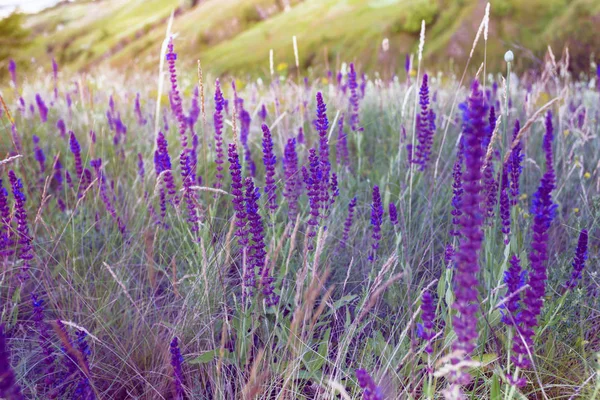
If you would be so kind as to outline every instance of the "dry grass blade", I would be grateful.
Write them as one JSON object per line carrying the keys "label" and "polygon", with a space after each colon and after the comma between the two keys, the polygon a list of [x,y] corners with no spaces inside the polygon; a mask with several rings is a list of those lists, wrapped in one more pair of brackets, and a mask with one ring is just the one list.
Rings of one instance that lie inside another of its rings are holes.
{"label": "dry grass blade", "polygon": [[20,154],[16,154],[18,155],[11,156],[7,158],[0,161],[0,166],[6,164],[10,163],[22,157],[22,155]]}

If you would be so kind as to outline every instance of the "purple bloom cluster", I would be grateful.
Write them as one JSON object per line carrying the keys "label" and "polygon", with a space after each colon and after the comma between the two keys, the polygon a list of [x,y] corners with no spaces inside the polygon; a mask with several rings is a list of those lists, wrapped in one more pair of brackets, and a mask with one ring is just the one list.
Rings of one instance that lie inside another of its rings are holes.
{"label": "purple bloom cluster", "polygon": [[398,225],[399,221],[398,220],[398,214],[396,206],[394,203],[390,203],[389,206],[389,216],[391,224],[394,226]]}
{"label": "purple bloom cluster", "polygon": [[168,150],[168,143],[163,133],[159,131],[157,138],[157,149],[155,152],[154,160],[157,176],[164,173],[164,180],[166,189],[170,200],[177,204],[178,202],[176,195],[176,190],[174,180],[171,169],[171,162]]}
{"label": "purple bloom cluster", "polygon": [[43,174],[45,171],[45,163],[46,159],[43,150],[39,147],[39,143],[40,139],[37,135],[32,135],[32,139],[34,143],[34,156],[36,160],[40,166],[40,172]]}
{"label": "purple bloom cluster", "polygon": [[461,206],[461,202],[463,191],[462,174],[462,170],[464,154],[464,147],[462,139],[457,152],[457,157],[453,169],[453,181],[452,186],[453,190],[452,205],[452,209],[451,213],[452,217],[452,228],[450,231],[450,236],[460,236],[460,222],[462,214]]}
{"label": "purple bloom cluster", "polygon": [[382,203],[381,198],[379,187],[375,185],[372,191],[371,219],[371,223],[373,231],[372,236],[373,243],[371,244],[372,250],[368,260],[375,261],[377,249],[379,248],[379,243],[381,239],[381,227],[383,220],[383,215],[384,211]]}
{"label": "purple bloom cluster", "polygon": [[235,224],[237,228],[235,234],[238,238],[238,243],[244,252],[248,244],[248,240],[247,219],[246,210],[244,206],[244,187],[242,179],[242,169],[236,147],[235,143],[230,143],[228,150],[228,159],[230,164],[229,168],[232,180],[232,185],[231,183],[233,197],[232,201],[235,212]]}
{"label": "purple bloom cluster", "polygon": [[11,78],[12,83],[15,88],[17,87],[16,67],[16,62],[12,59],[10,59],[9,62],[8,68]]}
{"label": "purple bloom cluster", "polygon": [[174,337],[170,344],[171,362],[171,366],[173,370],[173,383],[175,398],[177,400],[183,400],[184,396],[183,381],[183,373],[182,366],[183,358],[180,351],[177,337]]}
{"label": "purple bloom cluster", "polygon": [[138,124],[142,126],[146,125],[147,121],[147,119],[143,116],[141,108],[140,98],[140,94],[138,92],[135,99],[134,110]]}
{"label": "purple bloom cluster", "polygon": [[354,214],[357,202],[357,198],[355,197],[349,202],[348,209],[348,214],[346,219],[344,223],[344,228],[342,238],[340,242],[340,248],[343,249],[345,248],[349,239],[350,234],[350,230],[353,224]]}
{"label": "purple bloom cluster", "polygon": [[419,165],[421,171],[425,170],[429,160],[435,132],[436,129],[435,122],[436,115],[433,109],[429,108],[429,98],[428,75],[424,74],[422,83],[419,94],[420,114],[417,115],[417,133],[418,143],[414,157],[412,157],[413,162]]}
{"label": "purple bloom cluster", "polygon": [[32,294],[33,313],[33,317],[38,335],[38,341],[44,357],[42,363],[44,366],[44,385],[47,387],[52,387],[54,383],[54,372],[55,368],[54,363],[56,359],[56,356],[53,350],[53,346],[50,340],[49,326],[44,319],[44,309],[43,300],[39,299],[37,295]]}
{"label": "purple bloom cluster", "polygon": [[337,164],[341,165],[350,166],[348,149],[347,136],[344,130],[344,121],[345,115],[342,113],[339,118],[338,123],[338,133],[336,147],[336,156]]}
{"label": "purple bloom cluster", "polygon": [[569,289],[572,289],[576,287],[578,283],[582,276],[582,272],[584,268],[587,257],[588,247],[588,231],[584,229],[580,233],[576,250],[574,258],[572,265],[573,269],[571,277],[565,286]]}
{"label": "purple bloom cluster", "polygon": [[76,174],[79,180],[81,180],[83,176],[83,164],[81,156],[81,148],[77,139],[73,131],[69,132],[70,137],[69,141],[70,149],[74,157],[75,161],[75,168]]}
{"label": "purple bloom cluster", "polygon": [[59,119],[56,124],[56,126],[59,131],[60,136],[64,139],[66,136],[66,127],[65,123],[63,119]]}
{"label": "purple bloom cluster", "polygon": [[[484,203],[485,214],[486,218],[492,219],[494,217],[495,209],[497,202],[498,190],[499,186],[498,183],[494,177],[494,167],[491,157],[484,166],[484,172],[483,176],[485,196]],[[489,120],[489,124],[483,146],[484,152],[487,152],[487,149],[491,140],[496,123],[494,108],[490,108]]]}
{"label": "purple bloom cluster", "polygon": [[138,169],[138,174],[142,180],[144,180],[143,179],[145,175],[144,161],[141,153],[138,153],[138,165],[137,163]]}
{"label": "purple bloom cluster", "polygon": [[552,200],[552,191],[555,186],[555,178],[552,160],[552,142],[553,138],[552,115],[548,112],[546,120],[546,133],[544,137],[544,148],[546,155],[546,171],[542,178],[538,189],[534,196],[532,207],[533,221],[533,235],[532,248],[529,255],[530,263],[530,270],[528,276],[529,287],[525,292],[523,301],[524,305],[521,315],[521,324],[518,328],[519,333],[523,340],[515,340],[513,344],[514,360],[515,365],[523,369],[530,365],[527,349],[533,346],[534,329],[537,325],[537,319],[541,312],[544,300],[547,276],[548,244],[548,231],[555,214],[556,206]]}
{"label": "purple bloom cluster", "polygon": [[358,91],[357,75],[355,69],[354,63],[350,63],[349,67],[349,71],[347,76],[348,82],[348,86],[350,90],[349,106],[351,130],[354,132],[363,131],[363,129],[360,125],[360,121],[359,116],[360,106],[359,102],[361,97]]}
{"label": "purple bloom cluster", "polygon": [[500,212],[501,222],[502,226],[501,231],[504,237],[504,244],[508,245],[510,242],[510,234],[511,230],[510,225],[511,222],[510,217],[510,207],[511,207],[508,190],[508,184],[509,186],[508,177],[508,168],[506,164],[502,170],[500,190]]}
{"label": "purple bloom cluster", "polygon": [[421,300],[421,307],[420,305],[422,323],[417,325],[418,335],[423,341],[427,342],[425,349],[425,352],[429,354],[433,353],[432,341],[436,334],[434,320],[435,322],[435,312],[436,308],[431,295],[429,291],[425,291],[422,295]]}
{"label": "purple bloom cluster", "polygon": [[[519,182],[520,176],[522,169],[521,163],[523,159],[523,155],[521,153],[522,147],[521,142],[513,149],[508,162],[509,167],[510,179],[510,193],[512,197],[511,201],[513,205],[517,204],[520,191],[519,186]],[[520,129],[520,125],[519,120],[516,119],[514,129],[513,136],[512,140],[514,141],[517,137],[518,133]]]}
{"label": "purple bloom cluster", "polygon": [[213,117],[215,133],[214,137],[215,141],[215,150],[216,154],[215,163],[217,164],[216,169],[217,171],[215,177],[216,181],[215,184],[215,188],[219,188],[222,186],[223,174],[222,175],[224,161],[223,142],[222,134],[223,132],[223,115],[224,99],[221,90],[218,78],[215,83],[215,93],[214,97],[215,105],[215,109]]}
{"label": "purple bloom cluster", "polygon": [[383,400],[384,398],[383,390],[378,386],[377,386],[372,378],[368,373],[368,372],[362,369],[356,370],[356,374],[359,385],[363,390],[363,400]]}
{"label": "purple bloom cluster", "polygon": [[[461,237],[459,246],[455,255],[456,268],[454,277],[455,299],[453,306],[459,313],[453,317],[453,327],[457,337],[453,345],[453,350],[463,352],[462,358],[468,361],[475,347],[478,335],[476,314],[478,307],[477,297],[478,293],[479,252],[483,239],[483,234],[482,230],[483,218],[481,207],[481,171],[484,158],[484,151],[482,144],[486,131],[486,122],[487,106],[477,80],[473,82],[471,95],[468,100],[468,107],[463,108],[464,161],[465,165],[465,173],[463,177],[463,184],[464,192],[461,201]],[[451,381],[456,384],[468,384],[471,380],[471,376],[464,370],[451,376]],[[461,360],[454,358],[454,363]]]}
{"label": "purple bloom cluster", "polygon": [[173,39],[171,38],[167,47],[167,52],[166,57],[169,70],[171,85],[172,106],[177,119],[182,149],[180,163],[183,170],[185,162],[185,156],[184,152],[187,147],[187,136],[186,134],[187,122],[183,112],[182,102],[177,83],[177,73],[175,63],[176,58],[177,60],[177,55],[174,51]]}
{"label": "purple bloom cluster", "polygon": [[270,212],[275,213],[278,207],[275,179],[275,173],[276,157],[273,152],[273,145],[271,133],[267,125],[262,123],[263,138],[262,142],[263,148],[263,161],[265,168],[265,194],[266,194]]}
{"label": "purple bloom cluster", "polygon": [[[306,186],[310,209],[310,217],[308,222],[309,226],[308,231],[308,237],[313,239],[316,235],[316,232],[319,221],[321,197],[320,192],[322,177],[319,160],[316,149],[312,148],[309,151],[309,164],[310,172],[303,165],[302,172],[305,186]],[[312,240],[309,244],[309,250],[313,249]]]}
{"label": "purple bloom cluster", "polygon": [[8,193],[2,184],[2,179],[0,179],[0,258],[10,256],[13,252],[13,247],[14,243],[12,236],[11,215],[10,208],[8,204]]}
{"label": "purple bloom cluster", "polygon": [[522,269],[520,260],[517,256],[513,255],[510,260],[510,266],[504,274],[504,282],[507,286],[507,290],[503,307],[507,311],[502,313],[502,321],[509,326],[518,325],[520,321],[520,315],[519,311],[520,307],[520,297],[517,293],[520,288],[525,284],[525,273]]}
{"label": "purple bloom cluster", "polygon": [[19,280],[23,282],[29,279],[29,273],[30,263],[33,258],[32,238],[29,233],[29,228],[27,218],[27,212],[25,206],[26,198],[23,192],[23,187],[20,179],[16,175],[14,171],[10,170],[8,174],[12,189],[12,191],[15,201],[15,217],[17,224],[18,243],[20,246],[18,254],[23,263],[21,268],[21,272],[19,275]]}
{"label": "purple bloom cluster", "polygon": [[283,194],[288,203],[288,215],[291,221],[295,221],[298,211],[298,199],[302,191],[302,183],[300,171],[298,167],[298,157],[296,149],[296,138],[290,138],[285,147],[283,164],[285,176],[285,188]]}
{"label": "purple bloom cluster", "polygon": [[48,120],[47,119],[48,109],[45,103],[41,97],[40,94],[36,94],[36,102],[38,109],[40,117],[41,122],[44,123]]}
{"label": "purple bloom cluster", "polygon": [[90,165],[95,171],[99,184],[99,192],[101,199],[104,204],[106,209],[113,219],[117,224],[119,230],[124,236],[126,227],[125,224],[121,218],[117,213],[111,197],[115,196],[110,196],[109,189],[106,184],[106,178],[101,168],[102,164],[102,159],[98,158],[90,161]]}

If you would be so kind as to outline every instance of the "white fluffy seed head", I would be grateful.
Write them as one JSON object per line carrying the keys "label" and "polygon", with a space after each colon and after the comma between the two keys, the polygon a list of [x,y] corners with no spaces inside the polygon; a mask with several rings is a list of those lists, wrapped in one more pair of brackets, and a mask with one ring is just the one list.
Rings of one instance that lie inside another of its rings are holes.
{"label": "white fluffy seed head", "polygon": [[274,75],[274,53],[273,49],[270,49],[269,57],[270,67],[270,74],[273,75]]}
{"label": "white fluffy seed head", "polygon": [[485,26],[484,27],[484,39],[487,43],[488,37],[489,21],[490,3],[488,2],[486,6],[485,13],[484,22]]}
{"label": "white fluffy seed head", "polygon": [[420,36],[420,39],[418,51],[418,60],[421,61],[422,59],[422,55],[424,47],[425,37],[425,29],[426,25],[424,20],[422,20]]}

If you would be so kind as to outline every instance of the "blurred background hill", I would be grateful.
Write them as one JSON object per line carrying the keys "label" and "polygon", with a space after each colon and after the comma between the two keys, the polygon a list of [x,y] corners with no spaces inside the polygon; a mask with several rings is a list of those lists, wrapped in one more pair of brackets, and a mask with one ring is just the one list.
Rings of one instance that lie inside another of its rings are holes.
{"label": "blurred background hill", "polygon": [[[405,54],[416,51],[421,19],[427,22],[425,61],[427,68],[447,69],[458,64],[462,69],[488,2],[477,0],[192,0],[180,1],[158,0],[83,0],[60,3],[35,14],[13,14],[0,22],[0,67],[4,72],[9,58],[13,58],[24,68],[34,70],[36,65],[48,66],[53,56],[62,68],[87,71],[98,66],[109,66],[126,70],[155,70],[170,14],[174,13],[172,32],[177,34],[176,45],[181,61],[193,68],[197,58],[201,59],[204,69],[213,74],[238,74],[265,75],[269,73],[269,50],[274,49],[276,67],[293,70],[294,62],[292,36],[297,35],[301,68],[333,69],[345,61],[355,61],[363,70],[396,71],[403,69]],[[571,70],[576,74],[589,72],[591,63],[600,51],[600,0],[494,0],[491,7],[491,19],[487,55],[488,65],[498,65],[508,47],[516,53],[516,68],[536,67],[550,45],[558,57],[569,46]],[[387,38],[390,48],[385,52],[381,43]],[[480,44],[476,52],[482,61],[483,48]]]}

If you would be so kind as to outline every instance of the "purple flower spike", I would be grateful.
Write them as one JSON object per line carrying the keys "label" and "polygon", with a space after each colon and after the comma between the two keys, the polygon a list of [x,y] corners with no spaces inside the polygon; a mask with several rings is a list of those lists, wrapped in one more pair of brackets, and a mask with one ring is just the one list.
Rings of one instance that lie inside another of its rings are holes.
{"label": "purple flower spike", "polygon": [[429,98],[428,75],[424,74],[422,83],[419,94],[420,114],[417,115],[417,132],[418,144],[413,159],[416,164],[419,164],[421,172],[425,170],[429,161],[435,130],[435,114],[432,109],[429,108]]}
{"label": "purple flower spike", "polygon": [[[181,144],[183,149],[188,147],[186,131],[187,127],[187,122],[183,112],[182,102],[179,91],[177,81],[177,73],[175,63],[176,58],[177,60],[177,55],[174,51],[173,39],[171,38],[168,45],[166,54],[170,77],[171,85],[171,92],[174,111],[177,119]],[[184,155],[182,151],[180,161],[180,165],[183,170],[185,161],[183,159]]]}
{"label": "purple flower spike", "polygon": [[432,339],[436,336],[434,323],[435,319],[435,312],[436,308],[431,295],[427,290],[422,294],[421,301],[421,307],[420,305],[422,323],[417,325],[418,331],[418,336],[427,343],[424,351],[429,354],[433,353]]}
{"label": "purple flower spike", "polygon": [[242,169],[236,147],[235,143],[230,143],[228,150],[228,159],[230,164],[229,168],[232,180],[231,188],[232,187],[231,193],[233,196],[232,202],[234,207],[236,220],[235,224],[237,228],[235,234],[238,238],[238,242],[243,251],[247,247],[248,243],[247,217],[244,205],[244,187],[242,179]]}
{"label": "purple flower spike", "polygon": [[19,400],[24,399],[20,386],[17,384],[15,374],[10,365],[10,359],[9,352],[4,331],[4,327],[3,323],[0,327],[0,397],[12,400]]}
{"label": "purple flower spike", "polygon": [[189,148],[186,152],[184,149],[184,168],[182,172],[183,177],[184,195],[188,211],[188,221],[190,225],[190,229],[196,239],[199,228],[198,222],[200,221],[196,204],[197,202],[196,194],[191,187],[195,184],[195,175],[192,170],[192,165]]}
{"label": "purple flower spike", "polygon": [[356,370],[356,374],[359,385],[363,390],[363,400],[383,400],[384,398],[383,390],[377,386],[372,378],[366,371],[362,369]]}
{"label": "purple flower spike", "polygon": [[17,224],[18,244],[20,245],[19,254],[19,258],[23,261],[22,270],[19,276],[20,281],[23,282],[29,279],[29,271],[30,263],[33,258],[32,238],[29,233],[29,228],[27,218],[27,212],[25,206],[26,198],[23,192],[23,187],[20,179],[17,178],[14,171],[10,170],[8,174],[12,189],[12,192],[15,199],[15,217]]}
{"label": "purple flower spike", "polygon": [[275,173],[276,157],[273,152],[273,145],[271,133],[267,125],[263,123],[262,127],[263,135],[263,160],[265,168],[265,192],[269,205],[270,212],[274,214],[278,207],[275,179]]}
{"label": "purple flower spike", "polygon": [[8,191],[2,186],[2,179],[0,179],[0,259],[13,254],[13,249],[14,241],[12,237],[13,235],[13,229],[11,225],[11,211],[8,202]]}
{"label": "purple flower spike", "polygon": [[[478,257],[483,238],[482,226],[483,222],[483,213],[480,205],[482,201],[481,171],[484,159],[484,151],[482,143],[486,133],[486,126],[487,106],[477,80],[473,82],[471,95],[468,100],[468,107],[463,107],[463,129],[465,173],[463,177],[463,185],[464,191],[461,203],[461,238],[455,257],[456,268],[454,276],[455,299],[453,306],[459,313],[453,318],[453,327],[457,337],[453,345],[453,350],[462,353],[461,357],[451,360],[454,364],[462,360],[470,360],[478,336],[476,315],[478,308],[478,276],[479,270]],[[471,376],[462,368],[450,375],[450,381],[454,384],[464,385],[471,381]]]}
{"label": "purple flower spike", "polygon": [[348,209],[348,214],[346,219],[344,223],[344,228],[342,238],[340,242],[340,249],[344,249],[346,246],[349,239],[350,234],[350,230],[352,226],[353,222],[355,208],[357,203],[357,198],[355,197],[349,202]]}
{"label": "purple flower spike", "polygon": [[178,202],[174,180],[171,169],[171,162],[168,150],[168,143],[163,133],[159,132],[157,139],[157,150],[155,156],[155,167],[158,163],[159,168],[157,168],[157,174],[160,174],[164,172],[164,180],[169,198],[177,205]]}
{"label": "purple flower spike", "polygon": [[350,166],[347,140],[347,136],[344,131],[344,114],[342,113],[338,121],[338,134],[336,148],[336,159],[338,165],[344,165],[348,167]]}
{"label": "purple flower spike", "polygon": [[45,123],[47,120],[48,109],[43,100],[39,94],[36,94],[36,102],[40,116],[41,123]]}
{"label": "purple flower spike", "polygon": [[[320,191],[322,179],[322,173],[320,167],[319,159],[317,155],[316,149],[312,148],[309,151],[309,155],[310,173],[303,165],[302,170],[304,182],[307,189],[307,195],[309,199],[310,213],[308,235],[308,237],[312,239],[316,236],[316,231],[319,224],[319,211],[321,203],[321,193]],[[312,241],[309,242],[309,250],[313,249]]]}
{"label": "purple flower spike", "polygon": [[296,149],[296,138],[290,138],[285,148],[283,164],[285,175],[285,188],[283,194],[288,203],[288,216],[291,221],[295,221],[298,211],[298,199],[301,193],[302,187],[301,175],[298,166],[298,157]]}
{"label": "purple flower spike", "polygon": [[510,234],[511,230],[510,225],[510,201],[508,191],[508,169],[506,164],[502,170],[501,182],[500,197],[500,214],[502,225],[501,231],[504,236],[504,244],[507,245],[510,243]]}
{"label": "purple flower spike", "polygon": [[567,282],[566,286],[568,289],[572,289],[576,287],[578,283],[582,276],[582,272],[584,268],[587,257],[588,247],[588,231],[584,229],[580,233],[574,259],[572,265],[573,269],[571,279]]}
{"label": "purple flower spike", "polygon": [[[518,203],[518,199],[520,191],[519,184],[520,175],[522,171],[521,163],[524,157],[521,153],[522,149],[520,141],[519,143],[512,151],[509,161],[510,185],[510,192],[512,199],[511,201],[512,205],[516,205]],[[515,123],[512,140],[514,141],[517,137],[518,133],[520,129],[520,125],[519,120],[516,120]]]}
{"label": "purple flower spike", "polygon": [[217,78],[215,85],[216,85],[214,98],[215,104],[215,109],[213,117],[215,133],[214,137],[215,141],[215,150],[216,154],[215,163],[217,164],[216,169],[217,171],[215,176],[216,180],[215,184],[215,188],[222,188],[223,173],[222,175],[224,161],[223,142],[222,134],[223,128],[223,113],[224,101],[220,86],[219,80]]}
{"label": "purple flower spike", "polygon": [[304,144],[305,140],[304,136],[303,129],[301,126],[298,130],[297,139],[298,144]]}
{"label": "purple flower spike", "polygon": [[141,153],[138,153],[138,174],[142,180],[144,180],[143,179],[145,175],[145,171],[143,158]]}
{"label": "purple flower spike", "polygon": [[396,206],[394,203],[390,203],[389,206],[389,215],[391,224],[394,226],[398,225],[398,214]]}
{"label": "purple flower spike", "polygon": [[371,246],[372,247],[372,251],[369,257],[369,261],[375,261],[377,249],[379,248],[379,243],[381,239],[381,227],[383,220],[383,215],[384,211],[381,199],[379,187],[375,185],[372,192],[371,219],[371,223],[373,231],[372,234],[372,238],[373,242]]}
{"label": "purple flower spike", "polygon": [[261,108],[260,109],[258,114],[262,122],[265,122],[267,117],[267,110],[265,104],[262,104]]}
{"label": "purple flower spike", "polygon": [[183,400],[184,396],[183,383],[183,373],[182,366],[183,358],[180,351],[177,337],[174,337],[170,343],[171,363],[173,370],[173,381],[175,397],[176,400]]}
{"label": "purple flower spike", "polygon": [[538,189],[534,196],[531,212],[534,216],[533,221],[533,233],[532,248],[529,255],[530,263],[530,270],[528,280],[529,287],[524,294],[524,306],[521,316],[522,326],[518,327],[519,333],[523,340],[515,340],[513,344],[514,361],[516,366],[523,368],[529,367],[530,363],[527,350],[533,346],[534,330],[538,323],[537,319],[541,312],[544,300],[547,276],[548,244],[548,231],[554,218],[557,205],[552,202],[552,192],[555,186],[555,178],[553,164],[552,146],[553,132],[551,113],[549,111],[546,121],[546,134],[544,138],[544,149],[546,153],[546,171],[542,178]]}
{"label": "purple flower spike", "polygon": [[360,125],[359,113],[360,109],[360,95],[358,91],[357,75],[355,69],[354,63],[350,63],[349,67],[348,78],[348,85],[351,94],[349,100],[349,108],[351,113],[350,120],[351,130],[354,132],[359,132],[364,130]]}
{"label": "purple flower spike", "polygon": [[329,125],[326,113],[326,106],[323,100],[322,92],[318,92],[316,95],[317,105],[317,118],[315,121],[315,126],[319,134],[319,159],[320,165],[319,169],[321,174],[320,180],[317,184],[321,193],[321,205],[324,210],[322,217],[326,217],[329,206],[330,196],[329,191],[330,181],[330,173],[331,167],[329,159],[329,154],[328,131]]}
{"label": "purple flower spike", "polygon": [[405,72],[407,73],[407,77],[411,69],[411,59],[410,54],[406,54],[405,59]]}
{"label": "purple flower spike", "polygon": [[257,284],[256,279],[256,268],[259,268],[259,275],[264,267],[266,255],[262,219],[259,212],[258,200],[260,196],[260,189],[254,186],[254,182],[251,177],[247,177],[245,182],[246,188],[245,200],[246,206],[246,212],[249,224],[249,231],[252,242],[247,255],[247,264],[245,273],[243,278],[244,282],[244,297],[252,297]]}
{"label": "purple flower spike", "polygon": [[138,124],[142,126],[146,125],[147,121],[147,119],[143,116],[141,108],[140,98],[140,94],[138,92],[136,95],[135,101],[134,110]]}
{"label": "purple flower spike", "polygon": [[16,67],[16,62],[12,59],[10,59],[8,67],[10,75],[11,75],[11,80],[15,89],[17,86]]}
{"label": "purple flower spike", "polygon": [[521,287],[525,284],[525,271],[523,271],[518,256],[513,255],[510,260],[510,266],[504,274],[504,281],[507,287],[507,291],[503,308],[507,311],[502,313],[502,322],[510,326],[517,326],[520,321],[520,312],[519,314],[521,296],[517,293]]}
{"label": "purple flower spike", "polygon": [[45,171],[45,162],[46,160],[45,155],[43,151],[39,146],[39,137],[33,134],[32,139],[34,143],[34,155],[36,160],[40,166],[40,172],[43,174]]}
{"label": "purple flower spike", "polygon": [[83,165],[81,155],[81,149],[79,143],[76,138],[74,133],[71,131],[69,132],[70,138],[69,143],[71,151],[74,157],[75,161],[75,168],[78,179],[81,179],[83,174]]}
{"label": "purple flower spike", "polygon": [[44,377],[45,375],[44,383],[46,387],[52,387],[54,383],[54,369],[55,371],[54,363],[56,358],[50,338],[50,325],[44,321],[44,309],[43,300],[38,299],[37,295],[32,294],[33,312],[33,317],[38,335],[38,339],[39,345],[42,351],[43,357],[42,363],[44,364]]}
{"label": "purple flower spike", "polygon": [[463,192],[462,173],[464,150],[463,142],[461,139],[455,163],[453,167],[453,182],[452,186],[453,190],[452,205],[452,228],[450,232],[450,236],[460,236],[460,222],[462,211],[461,201]]}
{"label": "purple flower spike", "polygon": [[66,138],[66,127],[65,122],[61,119],[59,119],[56,124],[56,126],[59,131],[60,135],[63,139]]}

